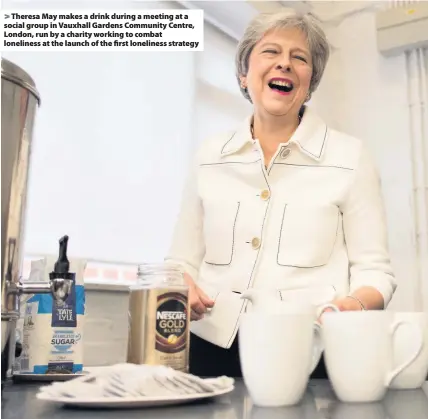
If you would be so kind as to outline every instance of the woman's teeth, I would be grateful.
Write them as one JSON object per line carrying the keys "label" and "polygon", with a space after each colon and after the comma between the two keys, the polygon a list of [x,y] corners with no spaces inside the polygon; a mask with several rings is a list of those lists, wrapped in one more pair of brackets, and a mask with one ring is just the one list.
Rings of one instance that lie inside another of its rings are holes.
{"label": "woman's teeth", "polygon": [[273,81],[268,84],[270,88],[284,92],[291,92],[293,88],[293,84],[288,82],[282,81]]}

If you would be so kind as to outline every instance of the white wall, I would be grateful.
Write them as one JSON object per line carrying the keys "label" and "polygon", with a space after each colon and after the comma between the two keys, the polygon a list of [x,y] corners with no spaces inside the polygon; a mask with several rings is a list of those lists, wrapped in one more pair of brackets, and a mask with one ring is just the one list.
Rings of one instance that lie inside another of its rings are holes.
{"label": "white wall", "polygon": [[238,123],[251,113],[251,107],[249,103],[241,94],[235,74],[234,58],[237,42],[206,22],[204,30],[204,53],[196,53],[196,82],[195,105],[194,131],[195,147],[207,138],[217,133],[234,129]]}
{"label": "white wall", "polygon": [[[129,263],[162,260],[168,246],[190,157],[202,140],[215,132],[230,129],[247,114],[248,106],[240,94],[234,75],[233,58],[235,42],[208,24],[205,33],[205,51],[198,53],[7,53],[3,55],[24,68],[35,79],[42,98],[42,105],[38,111],[34,136],[32,166],[30,172],[25,247],[26,255],[38,255],[57,252],[57,240],[64,234],[70,235],[70,254],[98,261]],[[124,9],[147,8],[181,8],[174,2],[125,2],[119,4]],[[60,8],[97,8],[100,2],[69,2],[60,4]],[[53,2],[31,1],[31,9],[52,8]],[[3,2],[4,7],[28,8],[30,3]],[[103,3],[103,8],[118,7],[118,2]]]}
{"label": "white wall", "polygon": [[412,195],[412,166],[409,136],[409,115],[405,61],[405,56],[386,58],[377,53],[376,46],[375,16],[373,11],[367,11],[344,20],[338,28],[326,30],[339,50],[334,52],[319,91],[314,97],[313,103],[331,124],[366,141],[376,159],[381,175],[388,220],[390,249],[392,260],[399,286],[389,308],[401,310],[423,309],[417,306],[418,294],[422,291],[415,287],[417,271],[417,256],[415,246],[415,238]]}
{"label": "white wall", "polygon": [[[240,95],[236,95],[232,94],[227,91],[211,85],[202,81],[198,81],[196,86],[195,119],[195,140],[198,145],[207,138],[220,132],[225,132],[236,128],[238,123],[251,114],[251,105]],[[220,119],[217,115],[221,115]]]}
{"label": "white wall", "polygon": [[197,71],[197,78],[203,81],[235,95],[240,95],[239,89],[235,75],[235,70],[234,59],[237,42],[222,33],[210,24],[206,23],[204,29],[204,53],[196,53]]}
{"label": "white wall", "polygon": [[[192,144],[192,119],[194,102],[195,72],[194,53],[24,53],[4,53],[5,57],[22,66],[35,79],[42,98],[42,103],[37,116],[34,138],[33,157],[30,175],[25,247],[26,254],[57,253],[57,238],[65,234],[70,235],[70,254],[109,261],[133,262],[162,260],[168,246]],[[155,8],[172,6],[167,3],[156,3]],[[143,3],[144,8],[154,4]]]}

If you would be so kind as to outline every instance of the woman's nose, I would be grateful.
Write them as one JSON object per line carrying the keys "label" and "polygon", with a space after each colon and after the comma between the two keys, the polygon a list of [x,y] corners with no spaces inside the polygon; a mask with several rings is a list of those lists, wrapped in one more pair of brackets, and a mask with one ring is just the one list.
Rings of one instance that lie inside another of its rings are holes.
{"label": "woman's nose", "polygon": [[288,73],[292,71],[291,65],[287,63],[288,64],[280,63],[278,65],[277,63],[276,69],[286,73]]}
{"label": "woman's nose", "polygon": [[276,69],[285,72],[291,72],[292,69],[290,60],[288,54],[285,54],[280,56],[277,64]]}

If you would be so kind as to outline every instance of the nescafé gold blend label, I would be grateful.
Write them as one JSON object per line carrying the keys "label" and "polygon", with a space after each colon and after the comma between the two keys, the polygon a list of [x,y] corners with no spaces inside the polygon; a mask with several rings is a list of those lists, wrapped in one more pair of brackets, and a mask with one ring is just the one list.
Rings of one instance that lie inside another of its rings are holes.
{"label": "nescaf\u00e9 gold blend label", "polygon": [[156,318],[156,349],[165,353],[176,353],[181,351],[186,345],[187,311],[187,299],[183,294],[175,292],[168,292],[157,297],[158,303]]}
{"label": "nescaf\u00e9 gold blend label", "polygon": [[140,364],[163,365],[184,372],[188,372],[189,353],[190,317],[188,303],[188,287],[171,287],[160,289],[155,287],[153,288],[137,289],[131,290],[130,304],[131,324],[128,351],[128,362]]}

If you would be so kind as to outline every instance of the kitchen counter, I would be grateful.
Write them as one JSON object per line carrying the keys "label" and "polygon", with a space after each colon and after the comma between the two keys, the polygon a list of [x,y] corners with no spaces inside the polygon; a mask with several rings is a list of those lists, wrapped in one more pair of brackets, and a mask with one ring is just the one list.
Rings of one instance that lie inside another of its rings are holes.
{"label": "kitchen counter", "polygon": [[83,419],[87,418],[96,419],[107,419],[111,418],[134,419],[149,418],[200,419],[208,418],[217,419],[352,419],[428,419],[428,382],[425,383],[422,389],[413,391],[389,391],[382,402],[370,404],[359,404],[349,405],[341,403],[337,400],[328,381],[324,380],[312,380],[309,384],[306,394],[300,405],[288,408],[261,408],[253,407],[250,398],[242,381],[238,380],[234,392],[230,394],[208,402],[162,408],[123,410],[84,410],[58,407],[36,399],[36,395],[39,385],[31,384],[12,384],[5,387],[2,396],[1,408],[3,419],[72,419]]}

